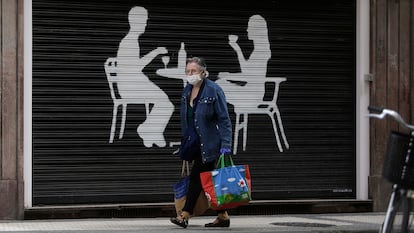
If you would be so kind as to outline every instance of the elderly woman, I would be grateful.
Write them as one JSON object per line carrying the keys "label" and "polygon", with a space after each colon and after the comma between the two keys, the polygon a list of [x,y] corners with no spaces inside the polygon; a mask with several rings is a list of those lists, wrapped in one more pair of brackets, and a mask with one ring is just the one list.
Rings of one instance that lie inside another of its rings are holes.
{"label": "elderly woman", "polygon": [[[232,127],[228,112],[226,99],[223,90],[213,81],[207,79],[208,73],[206,69],[206,64],[202,58],[195,57],[187,59],[185,71],[188,83],[182,92],[181,105],[181,125],[183,134],[188,130],[192,130],[199,140],[195,146],[197,150],[192,150],[197,152],[193,154],[191,160],[194,160],[193,166],[191,170],[189,187],[186,202],[181,216],[171,218],[171,222],[184,228],[188,227],[188,221],[193,213],[193,210],[202,189],[200,178],[200,173],[206,171],[210,171],[214,169],[217,160],[220,154],[226,153],[230,153],[232,141]],[[230,227],[230,220],[226,210],[218,211],[218,217],[212,222],[204,225],[206,227]]]}

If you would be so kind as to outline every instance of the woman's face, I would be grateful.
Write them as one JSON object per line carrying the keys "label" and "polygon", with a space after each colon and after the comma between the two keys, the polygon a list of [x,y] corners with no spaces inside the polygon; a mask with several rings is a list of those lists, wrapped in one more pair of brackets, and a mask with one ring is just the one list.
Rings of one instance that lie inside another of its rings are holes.
{"label": "woman's face", "polygon": [[185,72],[187,76],[192,75],[200,74],[200,78],[201,76],[203,79],[203,75],[201,73],[200,67],[197,63],[193,62],[191,62],[186,65],[186,67]]}

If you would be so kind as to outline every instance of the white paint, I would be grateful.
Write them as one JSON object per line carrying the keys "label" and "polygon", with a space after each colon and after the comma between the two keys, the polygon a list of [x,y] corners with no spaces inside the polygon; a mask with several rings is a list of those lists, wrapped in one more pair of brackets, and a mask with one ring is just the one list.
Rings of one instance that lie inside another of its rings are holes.
{"label": "white paint", "polygon": [[357,23],[356,42],[357,46],[356,51],[356,107],[356,181],[356,195],[357,199],[366,200],[368,199],[368,179],[370,171],[370,152],[369,148],[370,142],[368,113],[367,108],[369,104],[369,83],[364,80],[364,75],[370,72],[369,68],[370,26],[370,0],[357,0]]}
{"label": "white paint", "polygon": [[169,78],[182,80],[184,88],[187,82],[186,79],[185,71],[187,54],[185,49],[185,45],[184,42],[181,42],[181,46],[179,51],[178,54],[178,58],[177,67],[173,68],[167,68],[167,65],[169,61],[169,56],[167,59],[167,56],[162,57],[165,66],[164,69],[158,69],[156,72],[157,75],[163,76]]}
{"label": "white paint", "polygon": [[24,207],[28,208],[32,207],[32,0],[24,0],[24,95],[24,149],[23,147],[24,153]]}
{"label": "white paint", "polygon": [[160,147],[166,147],[166,142],[163,134],[168,123],[174,111],[174,106],[164,91],[154,83],[143,73],[143,70],[157,55],[169,53],[165,47],[159,47],[141,57],[140,51],[139,38],[145,31],[147,25],[148,13],[146,9],[142,7],[137,6],[130,9],[129,18],[130,30],[126,36],[120,41],[117,57],[117,85],[119,93],[122,99],[132,99],[135,104],[140,100],[142,104],[153,104],[151,111],[147,111],[146,120],[138,126],[137,131],[138,135],[143,139],[143,142],[146,147],[152,147],[154,144]]}
{"label": "white paint", "polygon": [[[241,72],[239,73],[219,72],[217,82],[222,88],[226,95],[227,102],[233,105],[236,116],[234,139],[233,153],[237,154],[239,130],[243,130],[243,150],[246,150],[248,122],[248,114],[267,114],[270,118],[272,123],[277,144],[279,151],[283,153],[283,148],[279,137],[278,128],[280,131],[285,146],[288,150],[289,145],[285,135],[282,121],[277,104],[277,100],[280,83],[287,80],[283,77],[267,77],[267,64],[271,57],[271,51],[266,20],[261,15],[254,15],[249,18],[247,29],[248,39],[253,41],[254,49],[247,59],[245,57],[241,48],[237,43],[238,35],[228,35],[229,45],[233,48],[237,55]],[[271,101],[262,101],[265,94],[265,82],[274,82],[275,86],[274,95]],[[244,86],[234,82],[244,82]],[[268,106],[267,108],[258,108],[263,105]],[[240,93],[244,93],[242,99]],[[241,116],[243,116],[243,121],[241,122]]]}

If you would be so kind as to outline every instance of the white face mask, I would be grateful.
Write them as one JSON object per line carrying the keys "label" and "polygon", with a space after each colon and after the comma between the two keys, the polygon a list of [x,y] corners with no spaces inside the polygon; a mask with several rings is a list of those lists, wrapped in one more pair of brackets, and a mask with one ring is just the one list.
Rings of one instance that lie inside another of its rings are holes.
{"label": "white face mask", "polygon": [[190,83],[188,84],[194,85],[198,83],[202,80],[200,76],[200,74],[193,74],[195,75],[191,75],[187,76],[187,81]]}

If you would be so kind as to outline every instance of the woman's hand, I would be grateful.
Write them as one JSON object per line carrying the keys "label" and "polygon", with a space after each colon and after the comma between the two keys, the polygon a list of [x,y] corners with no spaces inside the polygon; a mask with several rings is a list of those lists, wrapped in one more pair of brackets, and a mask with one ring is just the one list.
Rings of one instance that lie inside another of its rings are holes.
{"label": "woman's hand", "polygon": [[220,150],[220,154],[229,155],[231,154],[231,149],[225,148],[221,148]]}

